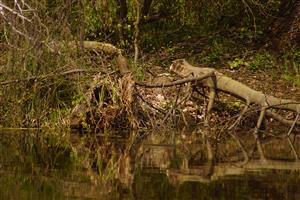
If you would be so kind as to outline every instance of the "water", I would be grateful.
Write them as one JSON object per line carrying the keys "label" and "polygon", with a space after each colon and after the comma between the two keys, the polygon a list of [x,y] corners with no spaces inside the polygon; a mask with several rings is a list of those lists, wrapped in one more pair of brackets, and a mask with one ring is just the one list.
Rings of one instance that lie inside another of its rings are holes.
{"label": "water", "polygon": [[138,179],[136,188],[135,189],[137,194],[135,199],[205,199],[209,200],[218,199],[247,199],[251,200],[266,199],[276,199],[280,200],[287,199],[300,199],[300,187],[299,183],[300,179],[299,174],[288,171],[274,171],[264,171],[248,172],[244,174],[224,177],[218,180],[208,182],[192,181],[186,181],[176,185],[172,185],[166,177],[165,174],[159,174],[145,173]]}
{"label": "water", "polygon": [[[100,182],[97,178],[99,172],[95,168],[79,167],[72,164],[73,155],[68,146],[63,142],[59,142],[49,136],[44,140],[35,136],[30,140],[26,134],[0,134],[0,199],[50,199],[124,199],[150,200],[163,199],[205,199],[209,200],[222,199],[250,199],[257,200],[261,199],[296,200],[300,199],[300,163],[296,162],[274,161],[263,163],[253,161],[242,167],[229,163],[219,164],[213,168],[213,173],[207,174],[209,167],[204,164],[196,167],[186,168],[178,167],[181,159],[173,158],[180,154],[170,145],[146,145],[139,154],[138,167],[128,173],[118,176],[120,180],[114,179]],[[39,147],[35,144],[39,142]]]}
{"label": "water", "polygon": [[131,188],[127,189],[115,186],[112,186],[104,188],[99,185],[98,186],[87,181],[80,181],[76,178],[73,180],[66,180],[66,177],[59,177],[51,175],[39,174],[10,173],[6,171],[0,172],[0,199],[6,200],[9,199],[105,199],[137,199],[141,200],[160,199],[225,199],[261,199],[296,200],[300,199],[300,180],[299,173],[286,170],[280,171],[264,171],[248,172],[242,175],[230,176],[209,182],[191,181],[187,181],[177,184],[172,184],[165,173],[159,172],[141,172],[135,177],[135,181]]}

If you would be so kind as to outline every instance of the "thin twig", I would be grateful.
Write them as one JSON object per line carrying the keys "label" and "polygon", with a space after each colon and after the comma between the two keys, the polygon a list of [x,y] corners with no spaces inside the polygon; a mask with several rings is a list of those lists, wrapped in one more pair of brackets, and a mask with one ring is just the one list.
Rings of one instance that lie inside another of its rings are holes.
{"label": "thin twig", "polygon": [[156,107],[149,102],[144,99],[138,92],[137,95],[143,102],[144,102],[152,108],[164,114],[166,114],[166,112],[162,109]]}
{"label": "thin twig", "polygon": [[177,81],[174,81],[166,83],[153,84],[144,82],[137,81],[135,84],[139,86],[145,87],[148,88],[155,88],[170,87],[178,85],[181,85],[190,82],[196,81],[200,81],[207,78],[212,76],[213,75],[213,71],[212,73],[208,73],[201,76],[197,76],[188,78],[184,78]]}
{"label": "thin twig", "polygon": [[[32,21],[23,15],[7,6],[4,4],[0,2],[0,8],[3,8],[12,13],[16,15],[22,19],[27,21],[31,23]],[[1,16],[2,14],[3,13],[5,12],[0,12]]]}

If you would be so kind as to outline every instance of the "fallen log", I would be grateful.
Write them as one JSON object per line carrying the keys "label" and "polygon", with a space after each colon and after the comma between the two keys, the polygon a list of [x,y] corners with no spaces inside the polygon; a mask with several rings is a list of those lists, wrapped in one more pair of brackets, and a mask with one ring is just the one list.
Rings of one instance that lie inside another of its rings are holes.
{"label": "fallen log", "polygon": [[113,45],[109,43],[94,41],[81,41],[83,42],[77,41],[60,41],[54,42],[54,41],[47,44],[45,44],[51,52],[54,52],[61,53],[61,51],[65,49],[70,50],[77,50],[81,48],[86,51],[102,52],[103,53],[107,55],[110,55],[115,56],[116,60],[116,64],[117,70],[118,70],[123,74],[130,72],[130,71],[127,59],[122,55],[122,50]]}
{"label": "fallen log", "polygon": [[[260,129],[263,119],[266,115],[270,116],[281,123],[292,125],[285,138],[289,140],[289,143],[296,159],[298,158],[297,154],[289,136],[291,133],[295,125],[300,125],[299,119],[300,111],[300,105],[298,102],[287,99],[283,99],[274,97],[255,90],[239,82],[234,80],[211,68],[202,68],[194,67],[184,60],[180,59],[173,62],[170,69],[184,79],[162,84],[152,84],[144,82],[139,82],[133,75],[132,78],[133,84],[144,87],[152,88],[155,87],[167,87],[190,82],[196,82],[210,89],[209,101],[206,112],[205,119],[205,125],[209,122],[210,113],[213,106],[216,94],[219,91],[224,92],[245,101],[246,105],[235,122],[231,125],[229,129],[235,128],[252,103],[260,106],[260,114],[253,135],[257,142],[258,151],[262,160],[266,160],[263,152],[258,133]],[[120,71],[122,76],[123,76],[131,72],[126,58],[122,55],[122,51],[111,44],[89,41],[83,41],[83,49],[90,51],[102,51],[103,53],[115,56],[116,60],[116,68]],[[288,110],[295,112],[297,116],[294,121],[284,119],[283,117],[276,113],[273,113],[270,108],[274,108]],[[86,98],[86,102],[91,102],[93,98],[93,94],[95,90],[99,85],[101,75],[95,76],[94,80],[85,96]],[[85,113],[87,109],[77,109],[83,105],[77,105],[73,111],[73,113]],[[208,157],[212,159],[212,153],[211,146],[207,139]],[[75,42],[70,42],[66,44],[69,48],[74,49],[77,47]],[[248,160],[248,155],[241,143],[238,142],[244,153],[245,160]],[[204,131],[205,138],[209,131]]]}
{"label": "fallen log", "polygon": [[217,90],[224,92],[240,99],[244,101],[248,104],[252,103],[268,108],[278,108],[286,110],[291,110],[298,114],[300,113],[300,102],[293,101],[293,100],[277,98],[270,95],[267,95],[260,91],[257,91],[229,77],[228,77],[212,68],[203,68],[195,67],[191,65],[186,61],[184,59],[180,59],[173,62],[174,63],[170,66],[170,70],[182,77],[194,76],[198,76],[210,73],[214,73],[216,77],[216,84],[215,86],[211,79],[206,79],[200,82],[205,86],[211,88],[216,87]]}
{"label": "fallen log", "polygon": [[[236,81],[229,77],[228,77],[212,68],[203,68],[193,66],[183,59],[173,61],[170,70],[178,75],[183,78],[191,77],[195,77],[213,73],[215,77],[202,80],[198,83],[205,87],[209,88],[210,93],[209,98],[209,102],[207,108],[206,114],[208,118],[212,108],[217,91],[224,92],[242,100],[246,103],[245,107],[241,112],[238,118],[235,122],[229,129],[231,129],[236,126],[248,109],[251,104],[255,104],[260,106],[260,114],[253,135],[257,142],[257,146],[261,161],[266,161],[259,138],[258,132],[259,132],[261,125],[266,114],[272,116],[272,111],[268,108],[274,108],[293,111],[297,115],[293,123],[283,119],[280,115],[274,113],[273,115],[275,119],[279,120],[281,123],[292,124],[290,129],[285,138],[289,139],[289,143],[296,160],[298,156],[292,143],[290,137],[289,137],[295,125],[299,125],[300,123],[298,121],[300,113],[300,103],[292,100],[279,98],[264,94],[263,92],[255,90],[247,86],[240,82]],[[245,154],[245,160],[248,160],[248,156]]]}

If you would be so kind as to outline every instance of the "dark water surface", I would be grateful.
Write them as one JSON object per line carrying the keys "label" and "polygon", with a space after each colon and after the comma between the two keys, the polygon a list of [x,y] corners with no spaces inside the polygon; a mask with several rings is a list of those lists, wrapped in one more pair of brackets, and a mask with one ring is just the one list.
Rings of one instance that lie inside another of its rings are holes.
{"label": "dark water surface", "polygon": [[[65,164],[55,169],[45,169],[48,165],[36,167],[32,167],[26,158],[28,152],[28,147],[37,148],[23,137],[20,139],[8,140],[8,138],[15,137],[2,134],[0,137],[0,200],[15,199],[103,199],[135,199],[139,200],[148,199],[157,200],[178,199],[205,199],[209,200],[222,199],[250,199],[296,200],[300,199],[300,164],[297,162],[287,162],[279,161],[263,164],[256,162],[252,162],[242,168],[228,164],[219,165],[215,167],[213,176],[207,177],[202,175],[202,171],[201,167],[191,170],[182,170],[167,168],[150,168],[144,167],[140,168],[134,172],[132,185],[126,186],[122,185],[117,181],[104,184],[100,184],[94,181],[93,174],[90,170],[84,169],[73,168],[68,165],[69,154],[55,155],[55,159],[59,159],[66,160]],[[21,141],[27,143],[27,147],[20,148],[17,143]],[[52,152],[44,152],[46,156]],[[68,152],[67,148],[62,152]]]}
{"label": "dark water surface", "polygon": [[[242,175],[230,176],[214,181],[205,183],[197,181],[188,181],[175,185],[171,184],[165,173],[141,172],[136,178],[135,182],[130,190],[113,186],[110,188],[98,186],[87,181],[82,181],[75,177],[71,180],[66,180],[66,177],[60,177],[56,175],[34,174],[21,174],[4,171],[0,172],[0,199],[6,200],[7,199],[146,199],[225,199],[261,199],[296,200],[300,199],[300,178],[298,173],[289,171],[274,171],[265,171],[249,172]],[[109,189],[111,192],[107,193]]]}

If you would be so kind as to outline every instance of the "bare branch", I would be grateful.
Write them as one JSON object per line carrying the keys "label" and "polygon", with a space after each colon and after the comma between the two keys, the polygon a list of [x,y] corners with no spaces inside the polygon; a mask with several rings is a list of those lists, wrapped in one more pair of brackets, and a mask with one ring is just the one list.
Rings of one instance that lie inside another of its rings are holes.
{"label": "bare branch", "polygon": [[138,81],[137,80],[136,85],[141,86],[148,88],[155,88],[166,87],[170,87],[178,85],[182,85],[182,84],[191,82],[196,81],[200,81],[212,76],[214,74],[212,73],[208,73],[200,76],[197,76],[193,77],[180,79],[180,80],[167,83],[152,84],[144,82],[140,82]]}
{"label": "bare branch", "polygon": [[22,14],[22,10],[23,11],[19,6],[18,4],[17,4],[19,8],[20,12],[20,13],[9,7],[4,4],[0,1],[0,15],[5,16],[5,10],[6,10],[11,13],[16,15],[20,18],[29,22],[32,23],[32,20],[29,19]]}

